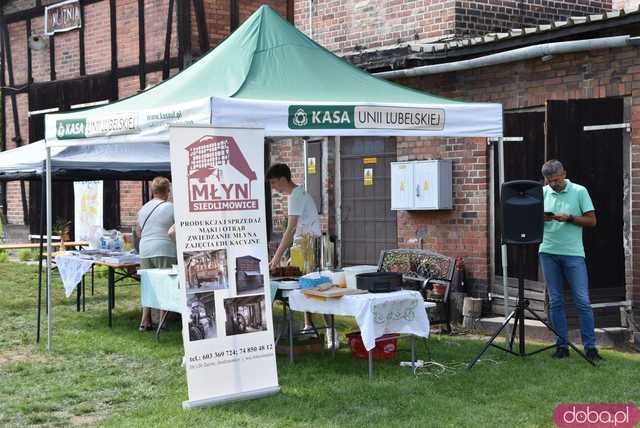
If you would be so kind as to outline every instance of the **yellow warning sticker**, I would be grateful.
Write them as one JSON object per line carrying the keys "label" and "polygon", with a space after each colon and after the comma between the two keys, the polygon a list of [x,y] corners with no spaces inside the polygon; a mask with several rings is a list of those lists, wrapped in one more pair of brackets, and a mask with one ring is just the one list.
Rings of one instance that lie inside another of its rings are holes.
{"label": "yellow warning sticker", "polygon": [[310,157],[308,158],[307,159],[307,173],[310,174],[315,174],[317,173],[316,168],[316,158],[314,157]]}
{"label": "yellow warning sticker", "polygon": [[373,184],[373,168],[364,168],[364,172],[363,176],[364,182],[364,186],[372,186]]}

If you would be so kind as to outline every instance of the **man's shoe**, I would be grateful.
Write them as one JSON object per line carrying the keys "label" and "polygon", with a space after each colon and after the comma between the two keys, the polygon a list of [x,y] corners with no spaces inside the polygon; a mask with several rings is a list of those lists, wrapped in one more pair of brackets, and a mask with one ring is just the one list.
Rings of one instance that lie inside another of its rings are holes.
{"label": "man's shoe", "polygon": [[588,360],[592,362],[595,362],[603,360],[601,356],[599,354],[597,349],[595,348],[586,348],[585,350],[585,354]]}
{"label": "man's shoe", "polygon": [[558,347],[557,346],[556,351],[552,356],[552,358],[561,359],[570,357],[569,356],[569,351],[567,347]]}

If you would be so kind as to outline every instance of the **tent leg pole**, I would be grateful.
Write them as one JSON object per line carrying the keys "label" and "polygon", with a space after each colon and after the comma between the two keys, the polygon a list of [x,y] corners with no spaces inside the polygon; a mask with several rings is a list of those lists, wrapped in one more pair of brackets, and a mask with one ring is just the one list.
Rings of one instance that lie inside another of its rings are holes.
{"label": "tent leg pole", "polygon": [[52,299],[51,268],[52,246],[52,242],[51,238],[52,234],[52,208],[51,193],[52,187],[51,183],[52,179],[51,174],[51,151],[50,146],[46,146],[46,194],[47,238],[47,307],[48,311],[47,316],[47,335],[47,351],[51,352],[52,348],[52,325],[53,321],[52,314]]}
{"label": "tent leg pole", "polygon": [[[41,325],[41,306],[42,280],[43,258],[42,256],[44,243],[43,240],[45,224],[45,216],[42,215],[43,211],[42,209],[46,204],[46,182],[44,174],[41,174],[41,194],[40,217],[39,228],[40,242],[38,260],[39,261],[38,282],[37,309],[37,324],[36,343],[40,343]],[[46,160],[43,166],[43,173],[46,168]]]}

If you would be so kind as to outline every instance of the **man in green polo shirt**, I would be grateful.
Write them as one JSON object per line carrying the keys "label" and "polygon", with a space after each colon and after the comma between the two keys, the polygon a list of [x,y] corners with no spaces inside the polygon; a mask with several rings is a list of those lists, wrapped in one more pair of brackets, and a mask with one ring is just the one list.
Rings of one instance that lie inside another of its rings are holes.
{"label": "man in green polo shirt", "polygon": [[569,356],[568,343],[568,328],[564,305],[564,283],[566,279],[570,286],[579,315],[581,335],[587,358],[593,361],[601,359],[596,348],[594,326],[594,318],[588,291],[588,278],[582,236],[583,227],[594,227],[596,223],[595,210],[587,189],[566,179],[566,173],[560,160],[549,160],[541,168],[546,184],[543,189],[545,218],[543,241],[539,249],[539,255],[549,294],[549,309],[551,321],[559,335],[556,340],[556,351],[553,355],[554,358],[565,358]]}

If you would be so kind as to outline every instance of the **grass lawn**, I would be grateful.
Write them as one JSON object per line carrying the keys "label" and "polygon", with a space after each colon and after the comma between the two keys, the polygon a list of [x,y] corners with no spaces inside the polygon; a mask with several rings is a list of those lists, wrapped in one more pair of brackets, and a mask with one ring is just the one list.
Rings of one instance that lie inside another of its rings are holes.
{"label": "grass lawn", "polygon": [[[46,353],[46,317],[42,345],[35,346],[35,309],[38,267],[15,263],[0,263],[0,426],[68,426],[73,425],[173,427],[201,426],[214,427],[377,426],[381,427],[506,426],[553,426],[552,414],[556,404],[575,402],[640,402],[640,355],[610,351],[602,352],[605,361],[595,370],[575,355],[567,360],[555,361],[547,353],[524,359],[508,356],[494,349],[471,371],[459,368],[480,350],[482,342],[461,337],[432,337],[427,347],[418,345],[419,358],[437,361],[452,368],[438,376],[424,370],[415,376],[395,360],[375,363],[373,384],[367,381],[366,360],[354,360],[347,349],[340,349],[334,361],[329,353],[302,356],[292,366],[285,357],[277,357],[281,394],[263,399],[230,404],[221,407],[184,411],[180,404],[187,398],[185,373],[181,367],[182,341],[175,323],[157,344],[151,332],[139,333],[139,287],[134,283],[117,287],[113,330],[107,328],[106,278],[97,278],[95,296],[87,298],[87,312],[76,312],[75,296],[66,299],[56,274],[54,288],[55,335],[53,353]],[[353,329],[353,320],[338,318],[342,333]]]}

